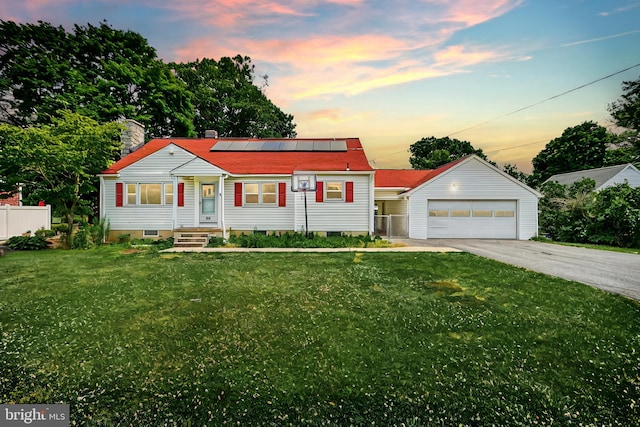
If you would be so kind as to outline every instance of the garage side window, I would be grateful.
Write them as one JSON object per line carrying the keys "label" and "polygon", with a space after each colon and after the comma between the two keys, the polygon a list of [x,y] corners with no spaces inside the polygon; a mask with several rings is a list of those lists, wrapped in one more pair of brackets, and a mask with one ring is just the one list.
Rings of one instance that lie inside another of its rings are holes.
{"label": "garage side window", "polygon": [[495,217],[513,217],[515,216],[515,212],[512,210],[495,210]]}
{"label": "garage side window", "polygon": [[492,210],[488,209],[474,209],[473,212],[473,217],[492,217]]}
{"label": "garage side window", "polygon": [[430,209],[429,212],[429,216],[432,217],[448,217],[449,215],[449,211],[446,209]]}
{"label": "garage side window", "polygon": [[470,210],[466,209],[458,209],[456,210],[452,210],[451,212],[451,216],[454,217],[470,217]]}

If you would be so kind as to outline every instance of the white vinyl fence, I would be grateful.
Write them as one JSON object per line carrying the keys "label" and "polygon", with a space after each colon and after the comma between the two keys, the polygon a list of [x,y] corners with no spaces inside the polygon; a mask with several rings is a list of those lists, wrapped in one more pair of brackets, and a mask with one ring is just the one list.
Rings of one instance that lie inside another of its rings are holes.
{"label": "white vinyl fence", "polygon": [[11,237],[21,235],[29,230],[32,234],[37,230],[41,228],[47,229],[51,228],[51,205],[41,206],[14,206],[4,205],[0,207],[0,240],[5,240]]}

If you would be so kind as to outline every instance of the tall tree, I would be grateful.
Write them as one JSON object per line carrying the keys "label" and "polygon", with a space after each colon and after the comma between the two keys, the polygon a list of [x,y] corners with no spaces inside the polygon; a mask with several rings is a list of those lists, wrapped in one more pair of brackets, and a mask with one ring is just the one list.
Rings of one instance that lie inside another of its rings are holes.
{"label": "tall tree", "polygon": [[70,243],[72,236],[72,226],[75,214],[89,214],[91,210],[91,202],[87,196],[97,191],[98,183],[97,174],[108,167],[118,155],[121,149],[120,134],[122,128],[120,124],[113,122],[101,124],[90,118],[67,111],[62,111],[52,118],[52,123],[25,128],[6,124],[0,124],[0,182],[7,189],[12,191],[19,182],[29,191],[25,201],[33,203],[39,200],[43,200],[51,204],[57,214],[65,217],[70,230],[67,235]]}
{"label": "tall tree", "polygon": [[617,139],[618,148],[613,152],[608,154],[607,164],[633,163],[640,166],[640,77],[635,81],[626,81],[622,83],[623,93],[619,100],[609,105],[609,110],[616,125],[628,129],[628,131],[622,133]]}
{"label": "tall tree", "polygon": [[251,137],[295,137],[296,133],[292,115],[286,114],[276,107],[254,83],[254,67],[249,57],[238,55],[232,58],[224,57],[217,61],[210,59],[204,59],[184,64],[169,64],[178,77],[183,80],[194,96],[193,101],[195,112],[194,124],[197,133],[202,136],[207,129],[216,130],[220,136]]}
{"label": "tall tree", "polygon": [[625,81],[622,85],[623,93],[620,99],[610,104],[608,109],[618,126],[633,130],[640,133],[640,77],[636,81]]}
{"label": "tall tree", "polygon": [[126,117],[136,120],[146,125],[149,136],[194,136],[192,96],[184,84],[172,74],[167,65],[157,58],[155,51],[142,36],[134,32],[116,30],[104,22],[99,25],[75,26],[72,33],[44,22],[36,24],[19,24],[9,21],[0,21],[0,121],[19,126],[51,123],[59,110],[71,110],[105,123]]}
{"label": "tall tree", "polygon": [[565,129],[561,136],[550,141],[540,153],[532,160],[533,166],[533,172],[528,183],[533,186],[538,186],[554,174],[570,172],[601,167],[604,165],[606,151],[612,140],[612,135],[603,127],[590,120],[579,125]]}
{"label": "tall tree", "polygon": [[504,173],[506,173],[523,183],[527,182],[529,178],[529,175],[523,172],[518,169],[517,165],[509,163],[505,163],[502,169]]}
{"label": "tall tree", "polygon": [[485,160],[488,160],[486,156],[481,149],[477,149],[472,146],[470,142],[456,139],[452,139],[448,137],[438,138],[432,136],[423,138],[410,146],[410,150],[411,156],[409,160],[411,165],[415,169],[432,169],[460,158],[469,155],[474,154]]}

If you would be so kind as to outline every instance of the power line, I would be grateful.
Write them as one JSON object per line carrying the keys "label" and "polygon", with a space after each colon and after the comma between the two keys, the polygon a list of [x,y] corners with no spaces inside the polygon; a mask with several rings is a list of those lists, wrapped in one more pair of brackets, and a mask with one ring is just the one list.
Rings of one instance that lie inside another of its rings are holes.
{"label": "power line", "polygon": [[[545,99],[510,112],[483,122],[446,135],[448,137],[473,129],[498,120],[544,103],[597,83],[640,66],[640,63],[634,65],[608,75],[590,82]],[[522,147],[537,144],[546,141],[537,141],[512,147],[509,147],[485,153],[486,154],[490,154],[498,152]],[[408,152],[408,148],[403,150],[394,152],[377,158],[373,160],[374,162],[383,158],[390,157],[402,153]]]}
{"label": "power line", "polygon": [[549,142],[549,140],[539,140],[541,141],[537,141],[523,144],[520,145],[497,149],[487,152],[485,152],[486,155],[493,154],[500,152],[523,147],[538,144],[545,142]]}
{"label": "power line", "polygon": [[517,113],[536,106],[554,99],[561,97],[570,93],[589,86],[601,81],[605,80],[614,76],[625,72],[637,67],[640,66],[640,63],[634,65],[590,82],[574,88],[559,94],[555,95],[543,100],[518,109],[494,118],[486,121],[463,129],[449,134],[447,137],[461,133],[484,125],[503,118]]}

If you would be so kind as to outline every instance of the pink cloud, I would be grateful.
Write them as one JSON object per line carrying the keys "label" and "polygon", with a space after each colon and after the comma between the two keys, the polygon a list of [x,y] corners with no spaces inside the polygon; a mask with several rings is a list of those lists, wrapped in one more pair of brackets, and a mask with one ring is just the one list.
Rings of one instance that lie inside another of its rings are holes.
{"label": "pink cloud", "polygon": [[468,27],[484,22],[506,13],[514,9],[522,4],[524,0],[492,0],[488,1],[466,0],[459,0],[452,2],[447,2],[447,8],[441,17],[444,20],[461,23]]}
{"label": "pink cloud", "polygon": [[153,6],[172,10],[177,16],[184,17],[197,21],[225,27],[229,27],[240,24],[249,27],[254,23],[263,21],[270,18],[274,19],[280,17],[296,17],[312,16],[304,10],[308,4],[315,2],[303,1],[298,2],[281,0],[266,1],[262,0],[219,0],[215,1],[205,0],[176,0],[172,1],[164,0],[164,2],[153,2]]}

